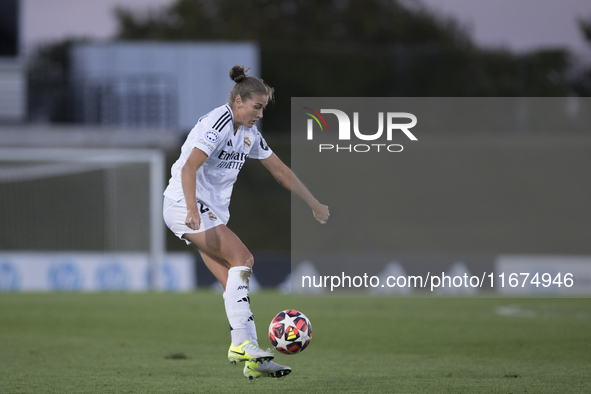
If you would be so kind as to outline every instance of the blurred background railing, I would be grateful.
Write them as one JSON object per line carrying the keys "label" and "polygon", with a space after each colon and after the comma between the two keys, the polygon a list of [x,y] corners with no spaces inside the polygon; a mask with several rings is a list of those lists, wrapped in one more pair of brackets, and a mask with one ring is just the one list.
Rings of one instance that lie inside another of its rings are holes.
{"label": "blurred background railing", "polygon": [[80,123],[89,124],[112,125],[139,128],[143,127],[156,128],[174,128],[178,127],[176,96],[176,81],[166,75],[133,75],[135,76],[105,78],[101,79],[75,81],[73,85],[72,110],[70,117]]}

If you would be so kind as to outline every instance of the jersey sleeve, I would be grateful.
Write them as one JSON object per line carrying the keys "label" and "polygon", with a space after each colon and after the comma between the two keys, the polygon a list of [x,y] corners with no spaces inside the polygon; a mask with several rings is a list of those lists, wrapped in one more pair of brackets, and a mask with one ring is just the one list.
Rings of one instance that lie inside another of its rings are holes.
{"label": "jersey sleeve", "polygon": [[264,159],[269,157],[273,153],[272,151],[259,131],[255,131],[255,142],[249,154],[249,157],[255,159]]}
{"label": "jersey sleeve", "polygon": [[216,148],[222,139],[221,133],[217,130],[205,127],[201,127],[199,124],[195,126],[194,147],[199,149],[206,153],[209,157]]}

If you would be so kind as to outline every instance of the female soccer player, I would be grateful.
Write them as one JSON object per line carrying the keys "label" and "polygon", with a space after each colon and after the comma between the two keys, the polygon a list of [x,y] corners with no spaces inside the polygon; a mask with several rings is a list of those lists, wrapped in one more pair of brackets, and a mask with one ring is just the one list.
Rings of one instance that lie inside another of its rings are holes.
{"label": "female soccer player", "polygon": [[224,288],[223,298],[226,312],[231,328],[231,345],[227,356],[232,363],[245,361],[244,375],[251,380],[262,376],[277,377],[285,376],[291,372],[291,368],[273,362],[274,354],[259,348],[254,320],[250,309],[249,280],[254,262],[253,256],[235,233],[226,226],[229,219],[229,206],[232,189],[238,174],[247,158],[259,159],[281,185],[295,193],[308,203],[316,219],[324,225],[329,217],[328,207],[318,202],[292,172],[270,149],[254,123],[260,119],[268,102],[273,100],[274,89],[268,86],[259,78],[247,76],[243,66],[234,66],[230,72],[231,79],[236,82],[231,92],[228,103],[213,110],[201,118],[191,131],[181,149],[181,155],[172,168],[169,184],[164,193],[163,217],[168,227],[180,238],[196,247],[206,265]]}

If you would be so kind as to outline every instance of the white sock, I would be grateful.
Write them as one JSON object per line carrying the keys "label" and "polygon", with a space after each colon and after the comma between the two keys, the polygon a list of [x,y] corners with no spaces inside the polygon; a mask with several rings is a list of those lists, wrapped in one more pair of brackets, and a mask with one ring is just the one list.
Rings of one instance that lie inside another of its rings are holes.
{"label": "white sock", "polygon": [[253,318],[250,309],[249,286],[249,279],[252,271],[248,266],[240,266],[238,267],[232,267],[228,272],[228,277],[226,285],[226,290],[224,294],[224,300],[226,313],[231,329],[232,342],[234,346],[238,346],[247,340],[251,339],[248,328],[249,324],[249,320],[254,324]]}
{"label": "white sock", "polygon": [[258,346],[258,340],[256,331],[256,327],[253,314],[252,313],[247,322],[246,330],[247,332],[248,338]]}

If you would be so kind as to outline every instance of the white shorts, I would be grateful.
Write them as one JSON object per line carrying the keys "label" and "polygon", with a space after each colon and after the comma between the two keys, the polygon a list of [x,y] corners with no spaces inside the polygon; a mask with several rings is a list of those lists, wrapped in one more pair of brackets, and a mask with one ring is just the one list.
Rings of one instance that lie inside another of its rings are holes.
{"label": "white shorts", "polygon": [[183,240],[188,244],[192,243],[183,237],[184,234],[194,234],[202,232],[217,226],[223,223],[221,219],[209,208],[205,206],[198,200],[198,206],[200,213],[201,221],[201,225],[199,229],[193,230],[184,224],[187,214],[186,203],[184,199],[176,202],[165,196],[163,204],[163,217],[166,224],[171,231],[178,237]]}

